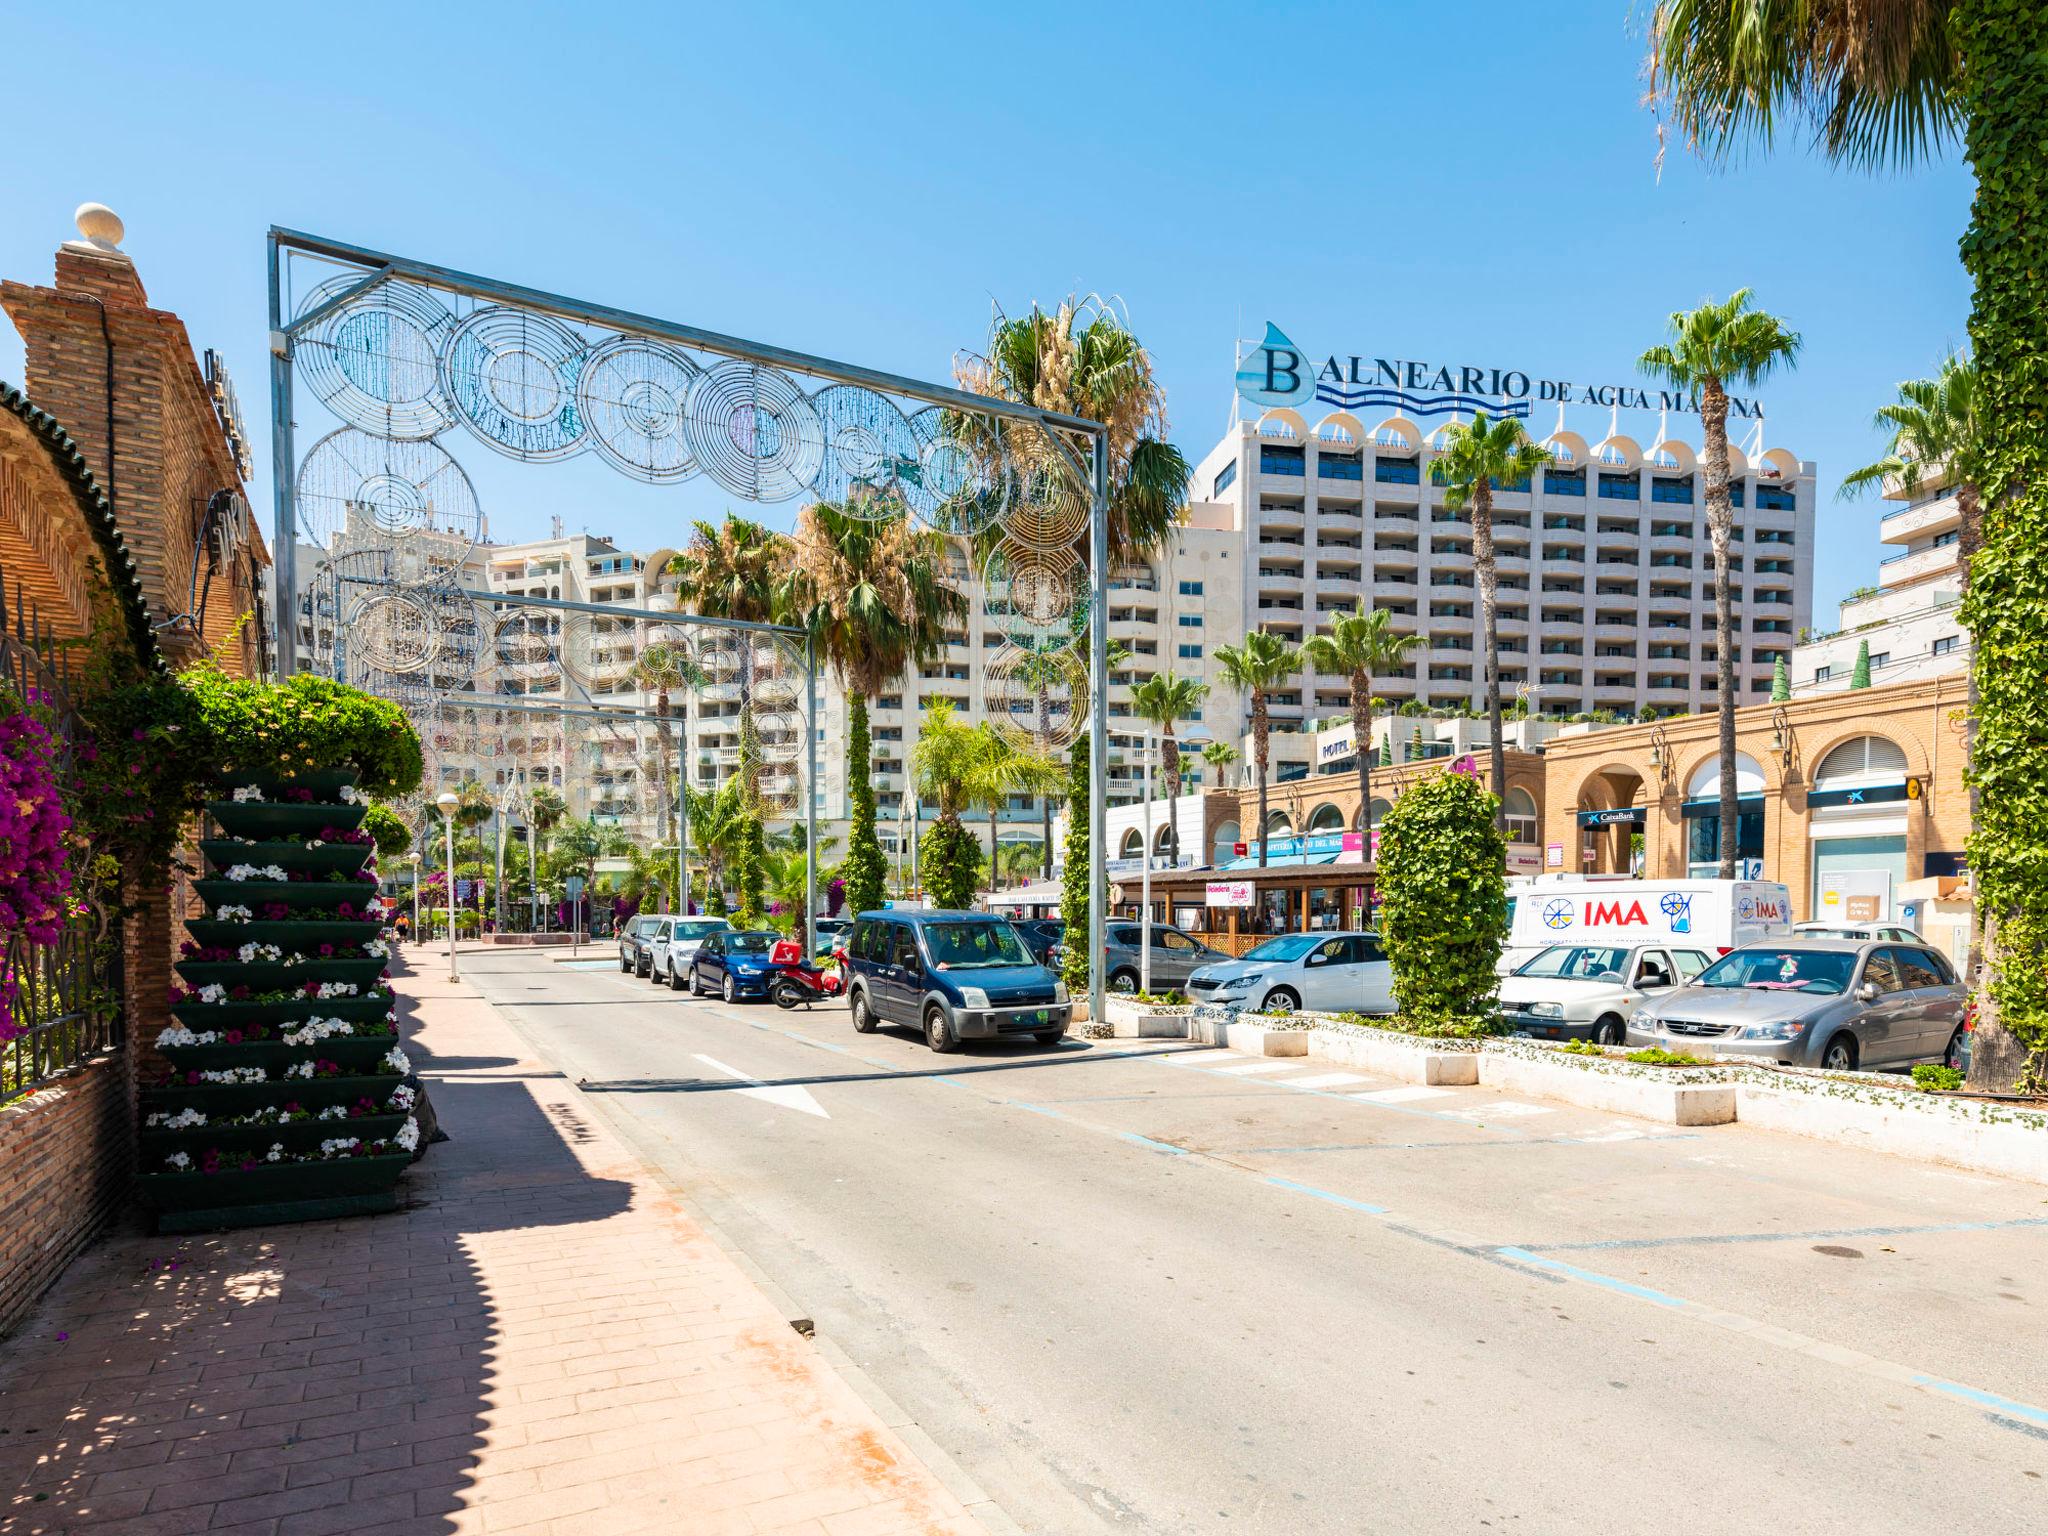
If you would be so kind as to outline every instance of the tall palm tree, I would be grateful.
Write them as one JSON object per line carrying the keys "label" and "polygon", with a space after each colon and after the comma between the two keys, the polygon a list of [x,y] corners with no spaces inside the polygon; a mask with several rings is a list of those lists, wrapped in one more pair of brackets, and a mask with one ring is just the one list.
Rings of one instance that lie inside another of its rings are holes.
{"label": "tall palm tree", "polygon": [[914,793],[937,804],[939,816],[928,835],[922,858],[924,881],[943,907],[964,908],[973,896],[980,860],[979,848],[961,818],[974,805],[977,782],[987,771],[982,762],[986,750],[984,733],[958,719],[950,703],[939,701],[926,714],[912,756]]}
{"label": "tall palm tree", "polygon": [[[1195,678],[1155,674],[1133,689],[1132,702],[1136,714],[1158,726],[1162,734],[1163,788],[1170,797],[1178,797],[1182,776],[1182,757],[1176,734],[1179,723],[1192,717],[1200,708],[1210,686]],[[1170,809],[1168,817],[1169,856],[1177,869],[1179,852],[1177,817]],[[1148,848],[1145,853],[1149,861],[1152,850]]]}
{"label": "tall palm tree", "polygon": [[899,502],[885,502],[864,490],[842,505],[818,502],[801,511],[792,540],[794,559],[779,600],[784,613],[811,632],[819,653],[848,690],[848,792],[852,810],[849,848],[844,867],[848,900],[855,912],[880,907],[887,870],[876,831],[869,722],[870,701],[910,667],[941,654],[946,623],[966,616],[967,599],[948,582],[947,552],[942,536],[910,527]]}
{"label": "tall palm tree", "polygon": [[[707,907],[711,906],[714,894],[717,898],[717,910],[723,912],[723,878],[726,867],[738,851],[742,825],[746,816],[741,782],[736,775],[711,790],[683,786],[684,812],[691,830],[692,846],[706,865]],[[687,911],[688,892],[679,896],[678,911]]]}
{"label": "tall palm tree", "polygon": [[1720,879],[1734,879],[1739,847],[1737,820],[1735,643],[1729,566],[1733,516],[1728,486],[1727,385],[1758,386],[1780,367],[1794,366],[1802,341],[1776,317],[1750,308],[1751,291],[1743,287],[1721,302],[1711,301],[1669,317],[1670,340],[1646,351],[1637,362],[1640,370],[1696,395],[1702,424],[1706,517],[1715,564],[1715,609],[1720,777]]}
{"label": "tall palm tree", "polygon": [[1261,628],[1247,635],[1242,646],[1219,646],[1214,654],[1223,677],[1230,686],[1249,700],[1257,781],[1259,862],[1261,869],[1268,865],[1268,781],[1270,726],[1268,711],[1268,693],[1275,685],[1298,672],[1301,662],[1300,650]]}
{"label": "tall palm tree", "polygon": [[[1505,417],[1493,422],[1481,411],[1469,422],[1455,421],[1442,431],[1442,445],[1429,465],[1432,480],[1443,488],[1441,503],[1447,510],[1469,510],[1474,532],[1475,577],[1481,603],[1486,697],[1490,732],[1490,786],[1496,801],[1496,823],[1503,826],[1506,783],[1498,636],[1498,574],[1493,524],[1493,492],[1500,487],[1524,485],[1549,459],[1544,449],[1530,442],[1519,421]],[[1370,820],[1369,800],[1364,815]]]}
{"label": "tall palm tree", "polygon": [[1304,660],[1318,673],[1349,677],[1352,718],[1360,795],[1360,827],[1370,832],[1371,774],[1374,758],[1371,733],[1374,706],[1372,688],[1374,674],[1396,670],[1419,641],[1418,637],[1393,630],[1389,610],[1369,609],[1362,604],[1354,612],[1336,617],[1330,636],[1315,635],[1303,643]]}
{"label": "tall palm tree", "polygon": [[[654,693],[658,750],[651,770],[657,789],[655,833],[658,840],[668,835],[669,822],[675,809],[669,774],[676,741],[671,725],[672,695],[703,686],[706,676],[685,642],[663,639],[647,644],[636,658],[630,675],[638,688]],[[687,703],[680,717],[687,731]]]}
{"label": "tall palm tree", "polygon": [[1885,455],[1844,475],[1839,492],[1845,499],[1874,488],[1896,484],[1909,495],[1916,493],[1928,475],[1938,472],[1955,493],[1959,523],[1957,540],[1963,587],[1967,590],[1971,562],[1981,541],[1980,430],[1976,411],[1981,383],[1968,355],[1952,354],[1944,359],[1935,377],[1902,381],[1898,386],[1899,399],[1878,409],[1874,424],[1889,435]]}
{"label": "tall palm tree", "polygon": [[1216,783],[1218,788],[1226,787],[1226,777],[1228,768],[1239,761],[1240,755],[1238,748],[1225,741],[1212,741],[1203,748],[1202,758],[1216,770]]}

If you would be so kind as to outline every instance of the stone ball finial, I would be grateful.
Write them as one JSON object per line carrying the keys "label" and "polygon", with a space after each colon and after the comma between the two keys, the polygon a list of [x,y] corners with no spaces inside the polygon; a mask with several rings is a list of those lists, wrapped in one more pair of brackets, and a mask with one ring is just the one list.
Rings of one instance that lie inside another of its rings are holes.
{"label": "stone ball finial", "polygon": [[76,227],[87,242],[103,250],[117,251],[126,231],[123,222],[113,210],[101,203],[87,202],[78,207],[74,216]]}

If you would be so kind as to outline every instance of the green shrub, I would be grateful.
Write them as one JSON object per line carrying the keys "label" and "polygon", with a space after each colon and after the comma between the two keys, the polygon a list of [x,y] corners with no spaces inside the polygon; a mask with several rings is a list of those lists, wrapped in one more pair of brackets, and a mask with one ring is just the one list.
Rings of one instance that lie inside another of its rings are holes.
{"label": "green shrub", "polygon": [[407,853],[413,848],[414,836],[402,818],[387,806],[374,802],[368,809],[361,827],[372,836],[379,859],[394,859]]}
{"label": "green shrub", "polygon": [[1574,1039],[1564,1043],[1559,1049],[1565,1053],[1584,1056],[1604,1056],[1605,1052],[1602,1047],[1587,1039]]}
{"label": "green shrub", "polygon": [[1492,1033],[1497,979],[1493,969],[1508,922],[1505,880],[1506,841],[1494,821],[1498,801],[1472,775],[1448,770],[1428,776],[1398,798],[1381,823],[1378,867],[1381,930],[1394,975],[1394,993],[1405,1028],[1424,1032],[1446,1026],[1458,1034]]}
{"label": "green shrub", "polygon": [[984,862],[981,846],[975,836],[956,816],[942,815],[926,834],[921,847],[921,877],[934,905],[943,909],[965,910],[973,904]]}
{"label": "green shrub", "polygon": [[1067,830],[1064,845],[1061,914],[1064,925],[1062,944],[1061,976],[1076,998],[1089,991],[1091,974],[1090,931],[1090,738],[1084,731],[1071,747]]}
{"label": "green shrub", "polygon": [[1682,1052],[1672,1052],[1659,1047],[1650,1047],[1628,1053],[1626,1060],[1636,1064],[1675,1067],[1689,1067],[1711,1065],[1706,1059]]}
{"label": "green shrub", "polygon": [[417,787],[423,774],[420,740],[398,704],[311,673],[300,673],[280,683],[230,676],[215,667],[203,664],[177,679],[196,705],[196,742],[222,779],[294,774],[316,769],[354,767],[360,790],[373,795],[404,794]]}
{"label": "green shrub", "polygon": [[1962,1072],[1944,1065],[1923,1063],[1912,1067],[1911,1076],[1916,1089],[1923,1092],[1952,1091],[1962,1087],[1965,1079]]}
{"label": "green shrub", "polygon": [[848,788],[851,816],[847,853],[839,868],[848,910],[854,915],[883,907],[887,862],[880,846],[875,823],[875,799],[871,772],[872,748],[867,700],[856,693],[849,698]]}

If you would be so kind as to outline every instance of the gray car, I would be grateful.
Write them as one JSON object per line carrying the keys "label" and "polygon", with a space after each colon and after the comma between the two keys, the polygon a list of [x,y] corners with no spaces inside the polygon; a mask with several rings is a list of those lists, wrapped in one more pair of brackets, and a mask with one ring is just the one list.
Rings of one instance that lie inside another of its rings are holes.
{"label": "gray car", "polygon": [[1787,1065],[1843,1070],[1901,1067],[1924,1061],[1955,1063],[1960,1057],[1967,992],[1942,954],[1919,944],[1802,937],[1754,944],[1730,952],[1688,984],[1642,1005],[1628,1021],[1627,1043],[1679,1051],[1703,1046],[1720,1056],[1746,1056]]}
{"label": "gray car", "polygon": [[664,919],[658,914],[642,914],[627,921],[618,931],[618,948],[621,971],[643,977],[650,975],[652,955],[652,938]]}
{"label": "gray car", "polygon": [[[1150,981],[1153,993],[1184,989],[1195,970],[1233,958],[1226,953],[1209,947],[1175,927],[1155,923],[1151,927]],[[1106,983],[1111,992],[1134,993],[1140,990],[1144,967],[1141,951],[1143,928],[1135,921],[1113,920],[1106,925]]]}

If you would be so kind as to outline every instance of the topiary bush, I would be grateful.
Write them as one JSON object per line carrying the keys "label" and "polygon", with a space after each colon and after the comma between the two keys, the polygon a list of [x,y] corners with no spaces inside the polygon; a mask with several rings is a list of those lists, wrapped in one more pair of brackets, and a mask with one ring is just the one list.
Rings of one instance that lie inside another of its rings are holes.
{"label": "topiary bush", "polygon": [[984,860],[980,842],[957,817],[942,815],[926,834],[921,845],[921,875],[932,904],[943,909],[965,910],[972,906],[979,886]]}
{"label": "topiary bush", "polygon": [[1090,738],[1084,731],[1071,746],[1068,822],[1063,855],[1061,916],[1063,924],[1061,976],[1076,998],[1086,993],[1091,985],[1090,920]]}
{"label": "topiary bush", "polygon": [[381,859],[394,859],[409,853],[413,846],[413,834],[403,819],[392,809],[382,804],[372,804],[367,811],[361,827],[372,836],[377,855]]}
{"label": "topiary bush", "polygon": [[177,681],[194,703],[194,729],[215,773],[225,780],[285,776],[316,769],[354,767],[360,792],[383,796],[407,793],[418,786],[423,770],[420,740],[398,704],[312,673],[300,673],[280,683],[231,676],[209,664],[182,674]]}
{"label": "topiary bush", "polygon": [[1497,979],[1493,970],[1509,921],[1505,880],[1506,841],[1494,821],[1497,802],[1473,774],[1447,770],[1421,780],[1396,800],[1381,822],[1378,861],[1381,931],[1393,970],[1395,999],[1403,1018],[1439,1030],[1449,1025],[1465,1033],[1493,1030]]}

